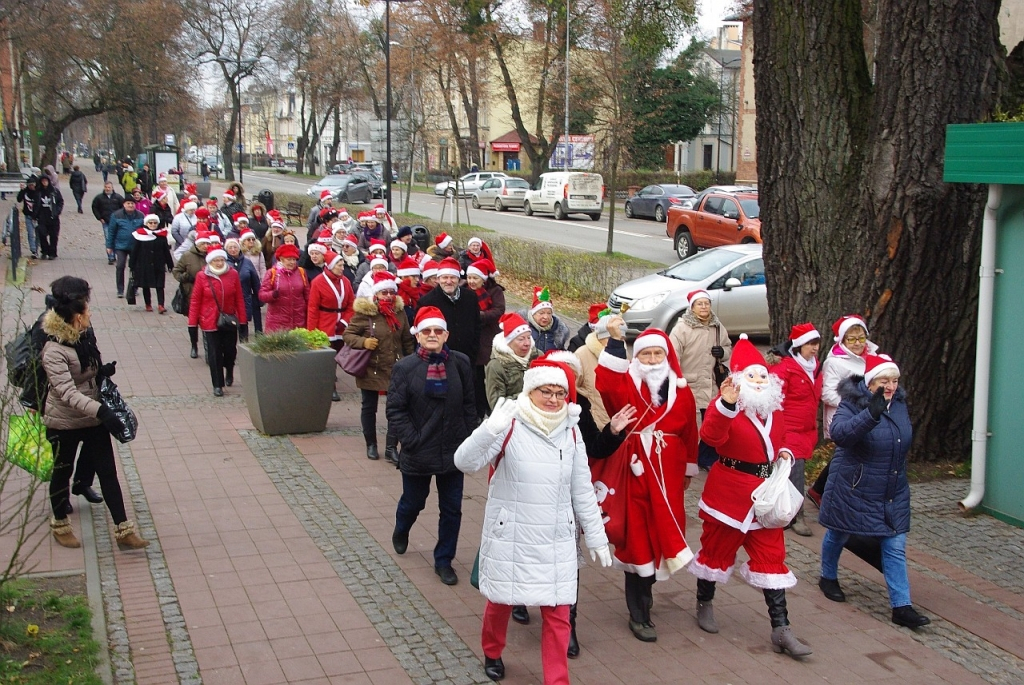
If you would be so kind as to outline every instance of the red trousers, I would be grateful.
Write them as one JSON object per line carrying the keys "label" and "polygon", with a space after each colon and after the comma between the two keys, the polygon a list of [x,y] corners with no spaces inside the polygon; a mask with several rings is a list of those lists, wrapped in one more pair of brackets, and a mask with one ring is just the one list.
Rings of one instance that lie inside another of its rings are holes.
{"label": "red trousers", "polygon": [[[542,620],[541,653],[544,685],[566,685],[570,684],[567,651],[571,628],[569,620],[569,605],[540,606]],[[485,657],[493,659],[500,658],[506,645],[507,628],[513,607],[509,605],[496,604],[488,601],[483,615],[482,638],[482,646]]]}

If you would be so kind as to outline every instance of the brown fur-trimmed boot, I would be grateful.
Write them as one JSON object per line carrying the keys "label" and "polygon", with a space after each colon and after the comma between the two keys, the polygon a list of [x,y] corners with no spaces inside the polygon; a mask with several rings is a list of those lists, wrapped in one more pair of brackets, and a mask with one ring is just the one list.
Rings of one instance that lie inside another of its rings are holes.
{"label": "brown fur-trimmed boot", "polygon": [[59,519],[51,518],[50,527],[54,537],[58,544],[67,548],[81,548],[81,543],[74,534],[73,529],[68,518]]}
{"label": "brown fur-trimmed boot", "polygon": [[124,550],[142,549],[150,545],[149,541],[142,539],[137,533],[134,521],[127,520],[116,526],[115,536],[119,549]]}

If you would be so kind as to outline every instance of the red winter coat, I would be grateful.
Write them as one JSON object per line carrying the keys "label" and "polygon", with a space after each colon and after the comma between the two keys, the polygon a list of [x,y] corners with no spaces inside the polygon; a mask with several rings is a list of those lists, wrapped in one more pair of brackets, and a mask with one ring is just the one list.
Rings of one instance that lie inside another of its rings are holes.
{"label": "red winter coat", "polygon": [[[720,456],[757,464],[775,460],[781,448],[787,448],[785,420],[781,409],[772,413],[765,424],[737,409],[730,411],[724,408],[720,394],[707,409],[700,433],[701,440],[716,448]],[[711,468],[699,504],[702,517],[712,517],[731,527],[746,531],[762,527],[753,517],[752,491],[763,482],[762,478],[735,470],[716,462]]]}
{"label": "red winter coat", "polygon": [[217,331],[217,321],[220,312],[236,315],[240,324],[247,324],[245,304],[238,272],[229,266],[228,270],[220,276],[213,275],[208,267],[197,274],[191,296],[188,325],[195,326],[206,332]]}
{"label": "red winter coat", "polygon": [[[609,414],[614,415],[628,403],[636,407],[638,420],[629,427],[629,434],[618,450],[609,459],[590,462],[609,539],[615,547],[615,557],[628,571],[664,579],[690,561],[694,557],[685,540],[684,479],[697,473],[697,450],[696,407],[693,395],[682,378],[670,383],[668,399],[656,409],[651,403],[651,396],[646,384],[641,383],[639,388],[629,372],[629,362],[604,350],[599,356],[595,385]],[[630,465],[635,455],[638,463]]]}
{"label": "red winter coat", "polygon": [[305,327],[307,322],[307,304],[309,297],[310,286],[304,270],[300,267],[292,270],[285,270],[276,265],[264,274],[259,293],[259,300],[267,304],[267,309],[264,321],[264,331],[287,330]]}
{"label": "red winter coat", "polygon": [[790,448],[797,459],[807,459],[811,457],[818,440],[818,430],[817,415],[822,393],[822,377],[820,363],[816,365],[813,379],[791,355],[787,355],[777,364],[771,367],[770,371],[778,376],[783,382],[784,401],[782,409],[785,421],[786,433],[786,446]]}
{"label": "red winter coat", "polygon": [[319,275],[310,284],[307,312],[306,328],[310,330],[321,330],[332,340],[341,340],[344,331],[352,317],[354,297],[350,283],[343,277],[334,275],[328,268]]}

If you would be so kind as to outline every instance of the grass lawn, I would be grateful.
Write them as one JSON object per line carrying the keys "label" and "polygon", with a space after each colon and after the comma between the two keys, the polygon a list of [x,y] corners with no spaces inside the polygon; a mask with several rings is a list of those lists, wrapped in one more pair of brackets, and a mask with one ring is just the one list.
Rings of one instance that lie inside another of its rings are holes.
{"label": "grass lawn", "polygon": [[99,647],[93,639],[84,575],[51,578],[38,578],[17,580],[5,585],[0,593],[0,682],[28,685],[52,685],[56,683],[91,684],[100,685],[102,681],[95,671]]}

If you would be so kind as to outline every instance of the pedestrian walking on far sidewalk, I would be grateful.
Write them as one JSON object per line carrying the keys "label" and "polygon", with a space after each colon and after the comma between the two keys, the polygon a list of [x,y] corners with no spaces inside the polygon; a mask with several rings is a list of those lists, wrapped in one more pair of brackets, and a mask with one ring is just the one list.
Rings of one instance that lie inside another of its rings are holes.
{"label": "pedestrian walking on far sidewalk", "polygon": [[390,430],[396,435],[401,445],[399,459],[403,488],[397,507],[392,542],[396,553],[404,555],[408,546],[410,531],[426,504],[432,478],[436,483],[440,513],[437,542],[433,552],[435,572],[446,585],[457,585],[458,577],[453,567],[461,524],[464,475],[455,465],[455,451],[477,426],[471,360],[465,354],[449,349],[447,323],[440,310],[433,307],[423,307],[417,311],[414,331],[418,345],[416,352],[398,361],[392,371],[386,410]]}
{"label": "pedestrian walking on far sidewalk", "polygon": [[71,189],[77,205],[77,213],[83,214],[82,200],[87,190],[87,180],[84,174],[78,165],[75,165],[70,175],[69,186]]}
{"label": "pedestrian walking on far sidewalk", "polygon": [[[109,239],[110,223],[111,216],[123,206],[124,198],[113,191],[113,183],[105,181],[102,193],[96,195],[93,199],[91,207],[94,216],[101,224],[105,242]],[[112,248],[107,248],[108,265],[115,265],[115,254]]]}
{"label": "pedestrian walking on far sidewalk", "polygon": [[136,209],[135,199],[130,195],[123,199],[123,208],[111,214],[110,227],[106,237],[106,246],[108,253],[113,252],[116,260],[115,273],[116,294],[118,298],[124,297],[125,285],[124,273],[128,258],[135,242],[132,234],[139,228],[143,226],[145,215]]}

